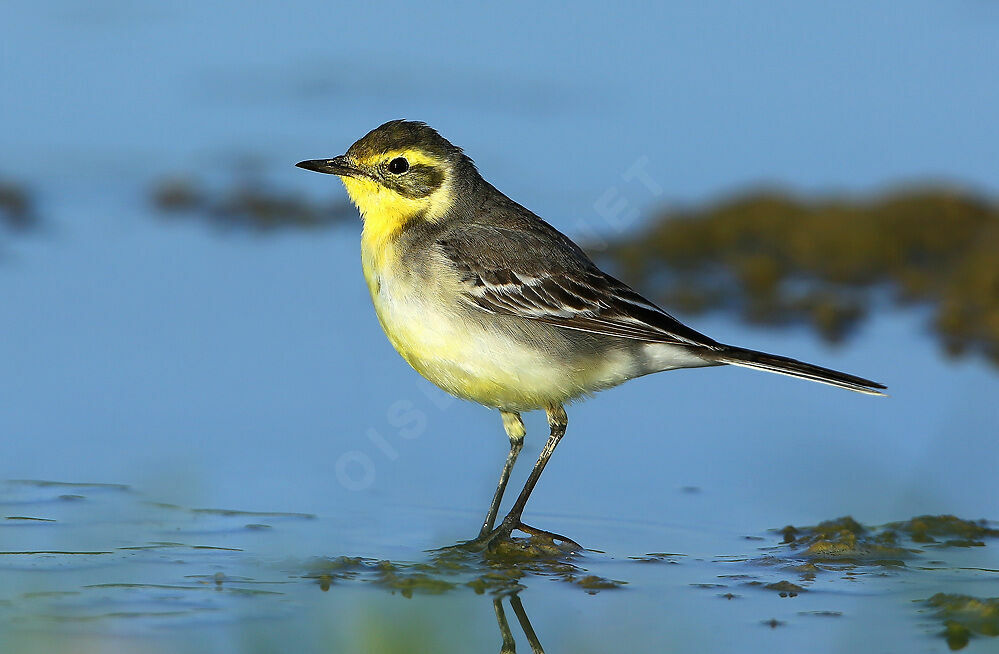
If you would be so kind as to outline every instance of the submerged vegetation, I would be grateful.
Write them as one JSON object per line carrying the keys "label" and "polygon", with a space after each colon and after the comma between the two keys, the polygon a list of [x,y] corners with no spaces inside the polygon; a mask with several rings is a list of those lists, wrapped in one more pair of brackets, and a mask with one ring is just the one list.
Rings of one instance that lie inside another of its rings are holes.
{"label": "submerged vegetation", "polygon": [[[954,548],[984,547],[989,540],[999,538],[999,530],[982,521],[965,520],[952,515],[918,517],[877,527],[864,526],[848,516],[824,522],[812,527],[786,527],[778,531],[782,538],[782,546],[770,548],[771,554],[755,561],[760,564],[781,567],[799,572],[804,583],[812,583],[822,572],[836,572],[851,580],[868,571],[883,575],[885,570],[907,567],[907,560],[919,561],[913,568],[926,572],[940,569],[941,561],[920,561],[928,549],[936,550]],[[980,598],[968,595],[939,592],[917,602],[922,606],[931,608],[933,617],[944,623],[940,633],[952,650],[963,649],[974,635],[999,637],[999,598]],[[996,570],[982,569],[979,573],[994,574]]]}
{"label": "submerged vegetation", "polygon": [[477,594],[507,595],[525,589],[524,583],[531,577],[543,577],[552,579],[592,594],[602,590],[619,588],[626,583],[591,574],[578,565],[582,555],[574,549],[560,546],[544,536],[532,536],[514,539],[493,550],[480,553],[457,548],[438,549],[426,562],[398,562],[343,556],[315,561],[304,577],[315,579],[324,592],[340,581],[354,580],[372,584],[408,597],[418,594],[437,594],[468,587]]}
{"label": "submerged vegetation", "polygon": [[994,529],[984,522],[961,519],[951,515],[920,516],[907,520],[874,527],[864,526],[849,516],[823,522],[815,526],[798,528],[790,525],[780,530],[784,551],[790,550],[788,558],[807,561],[810,571],[824,564],[858,566],[883,566],[896,567],[905,566],[905,560],[914,558],[926,548],[973,547],[986,545],[984,539],[999,538],[999,529]]}
{"label": "submerged vegetation", "polygon": [[978,521],[964,520],[952,515],[943,515],[939,516],[919,516],[903,522],[896,522],[885,525],[886,529],[904,533],[914,542],[938,548],[945,547],[962,547],[985,546],[985,539],[999,537],[999,529],[992,528],[983,520]]}
{"label": "submerged vegetation", "polygon": [[622,277],[647,289],[654,289],[666,306],[688,313],[722,309],[737,311],[748,321],[767,324],[802,323],[810,325],[831,342],[841,340],[887,296],[899,304],[921,303],[933,309],[932,325],[949,353],[978,352],[999,364],[999,204],[960,191],[927,189],[896,192],[868,200],[832,199],[808,200],[777,192],[756,192],[699,209],[667,211],[654,218],[649,228],[613,243],[604,255],[618,263]]}

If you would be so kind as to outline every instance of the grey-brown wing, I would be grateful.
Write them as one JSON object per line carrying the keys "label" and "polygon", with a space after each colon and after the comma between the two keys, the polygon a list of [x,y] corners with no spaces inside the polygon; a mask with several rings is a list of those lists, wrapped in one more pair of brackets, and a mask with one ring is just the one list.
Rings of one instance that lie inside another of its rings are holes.
{"label": "grey-brown wing", "polygon": [[462,277],[464,301],[486,312],[518,316],[564,328],[650,342],[662,342],[713,348],[720,347],[716,341],[684,325],[622,282],[600,271],[573,242],[538,218],[538,224],[526,230],[513,227],[493,225],[466,225],[438,239],[435,245]]}

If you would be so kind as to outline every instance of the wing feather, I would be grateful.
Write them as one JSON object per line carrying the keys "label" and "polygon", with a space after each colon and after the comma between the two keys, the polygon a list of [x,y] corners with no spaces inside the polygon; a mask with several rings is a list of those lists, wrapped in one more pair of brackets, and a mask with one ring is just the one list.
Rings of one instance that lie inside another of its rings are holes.
{"label": "wing feather", "polygon": [[714,349],[720,347],[717,342],[684,325],[622,282],[600,271],[581,250],[566,237],[538,219],[542,227],[529,230],[504,228],[496,225],[467,225],[438,239],[436,245],[452,267],[462,275],[462,300],[488,313],[518,316],[563,328],[643,341],[680,344]]}

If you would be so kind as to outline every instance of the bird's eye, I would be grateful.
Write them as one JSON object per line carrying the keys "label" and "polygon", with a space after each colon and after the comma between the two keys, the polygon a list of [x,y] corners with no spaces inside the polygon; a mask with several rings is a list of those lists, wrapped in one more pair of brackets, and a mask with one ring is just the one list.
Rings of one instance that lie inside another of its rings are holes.
{"label": "bird's eye", "polygon": [[393,174],[399,175],[407,172],[410,167],[409,162],[403,157],[398,157],[391,160],[388,165],[388,171]]}

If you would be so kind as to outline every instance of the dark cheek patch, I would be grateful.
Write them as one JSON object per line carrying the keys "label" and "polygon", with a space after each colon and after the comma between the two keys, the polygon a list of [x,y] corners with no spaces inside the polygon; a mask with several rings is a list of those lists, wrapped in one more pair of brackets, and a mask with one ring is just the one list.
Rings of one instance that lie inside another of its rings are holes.
{"label": "dark cheek patch", "polygon": [[390,176],[384,180],[385,185],[408,198],[416,199],[428,196],[438,189],[443,183],[445,175],[437,168],[424,164],[413,164],[407,174],[396,177]]}

